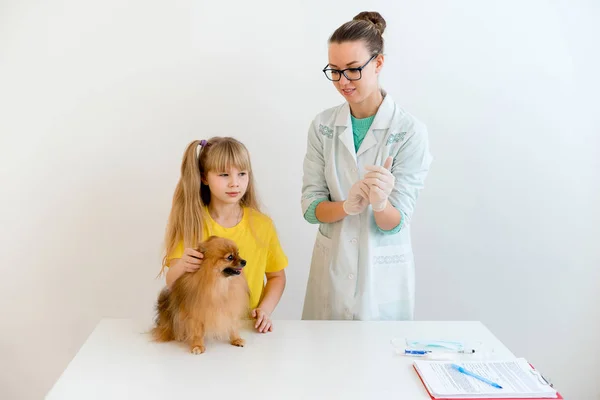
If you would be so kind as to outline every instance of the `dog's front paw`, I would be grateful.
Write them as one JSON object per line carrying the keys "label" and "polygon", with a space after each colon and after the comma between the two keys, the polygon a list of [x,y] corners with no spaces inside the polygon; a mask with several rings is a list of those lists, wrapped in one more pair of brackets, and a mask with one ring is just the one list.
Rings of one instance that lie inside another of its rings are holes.
{"label": "dog's front paw", "polygon": [[241,338],[236,338],[231,341],[231,344],[238,347],[244,347],[245,343],[245,340]]}
{"label": "dog's front paw", "polygon": [[193,354],[201,354],[205,352],[205,346],[201,345],[196,345],[192,347],[191,352]]}

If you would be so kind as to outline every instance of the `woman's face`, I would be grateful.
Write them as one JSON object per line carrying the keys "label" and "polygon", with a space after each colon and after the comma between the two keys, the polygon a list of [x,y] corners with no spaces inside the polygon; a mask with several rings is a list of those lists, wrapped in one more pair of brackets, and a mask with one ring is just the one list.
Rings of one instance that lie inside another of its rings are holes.
{"label": "woman's face", "polygon": [[[362,69],[361,73],[357,72],[346,71],[346,74],[351,78],[362,75],[359,80],[350,80],[343,74],[334,74],[334,78],[340,77],[339,81],[333,81],[334,85],[341,95],[351,104],[359,104],[379,89],[378,84],[378,76],[383,64],[384,58],[382,54],[374,58]],[[357,68],[362,66],[369,61],[372,55],[363,41],[351,41],[353,42],[333,43],[329,43],[329,64],[327,68],[342,70],[349,68]]]}

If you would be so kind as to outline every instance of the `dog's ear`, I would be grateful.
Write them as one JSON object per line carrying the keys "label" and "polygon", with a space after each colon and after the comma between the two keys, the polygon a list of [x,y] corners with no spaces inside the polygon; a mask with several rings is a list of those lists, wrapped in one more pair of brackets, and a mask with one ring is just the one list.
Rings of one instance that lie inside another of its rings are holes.
{"label": "dog's ear", "polygon": [[212,235],[202,242],[197,245],[195,250],[204,254],[206,251],[209,243],[219,238],[218,236]]}
{"label": "dog's ear", "polygon": [[205,243],[209,243],[216,240],[221,239],[220,237],[215,235],[212,235],[210,236],[206,239],[200,244]]}

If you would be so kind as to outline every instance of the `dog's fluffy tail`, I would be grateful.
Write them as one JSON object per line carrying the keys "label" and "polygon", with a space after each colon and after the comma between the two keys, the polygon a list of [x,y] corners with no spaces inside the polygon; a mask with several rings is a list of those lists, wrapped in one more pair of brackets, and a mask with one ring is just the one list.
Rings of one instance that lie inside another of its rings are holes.
{"label": "dog's fluffy tail", "polygon": [[169,306],[169,295],[170,291],[166,288],[161,291],[161,292],[158,298],[156,306],[156,313],[155,326],[151,332],[153,339],[160,342],[165,342],[173,340],[174,338],[172,322],[172,317]]}

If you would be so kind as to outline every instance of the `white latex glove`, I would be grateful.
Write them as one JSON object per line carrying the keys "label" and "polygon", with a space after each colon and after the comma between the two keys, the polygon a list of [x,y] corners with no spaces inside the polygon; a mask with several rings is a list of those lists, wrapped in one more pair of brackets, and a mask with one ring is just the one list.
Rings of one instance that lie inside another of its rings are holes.
{"label": "white latex glove", "polygon": [[343,208],[345,212],[349,215],[355,215],[359,214],[366,209],[369,203],[369,188],[365,182],[361,180],[357,182],[351,187],[347,200],[343,204]]}
{"label": "white latex glove", "polygon": [[372,206],[373,211],[379,212],[384,210],[387,204],[388,198],[394,188],[395,182],[395,177],[390,170],[394,159],[390,156],[386,160],[383,166],[366,166],[365,169],[369,171],[362,180],[367,183],[369,187],[369,201]]}

